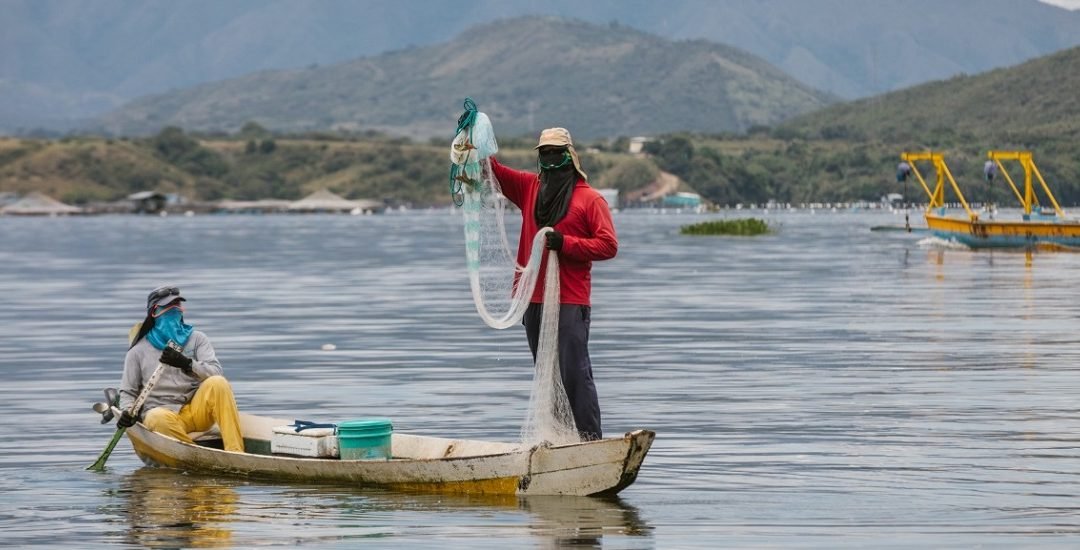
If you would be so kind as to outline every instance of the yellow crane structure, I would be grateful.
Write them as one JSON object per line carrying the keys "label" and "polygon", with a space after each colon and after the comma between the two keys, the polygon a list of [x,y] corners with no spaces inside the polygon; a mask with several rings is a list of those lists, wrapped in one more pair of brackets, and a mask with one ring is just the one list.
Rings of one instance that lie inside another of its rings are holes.
{"label": "yellow crane structure", "polygon": [[[905,179],[912,174],[926,193],[929,200],[925,213],[928,230],[938,237],[959,242],[973,248],[1000,247],[1051,248],[1080,247],[1080,222],[1066,219],[1066,215],[1035,164],[1031,151],[992,150],[987,153],[986,177],[990,181],[999,170],[1022,208],[1021,220],[982,220],[977,212],[971,208],[940,152],[905,152],[901,154],[901,163],[897,178]],[[950,186],[966,214],[962,216],[947,215],[945,197],[946,187]],[[1003,164],[1009,161],[1018,162],[1023,170],[1023,191],[1017,184]],[[1035,181],[1053,208],[1053,214],[1043,211],[1036,192]],[[934,186],[930,187],[919,166],[929,162],[935,174]]]}

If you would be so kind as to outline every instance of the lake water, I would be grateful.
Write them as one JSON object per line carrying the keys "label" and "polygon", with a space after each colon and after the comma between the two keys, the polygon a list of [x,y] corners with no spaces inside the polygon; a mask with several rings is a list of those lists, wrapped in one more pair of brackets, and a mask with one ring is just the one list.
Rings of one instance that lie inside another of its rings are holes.
{"label": "lake water", "polygon": [[438,210],[369,216],[100,217],[57,219],[0,218],[0,453],[0,544],[14,546],[252,547],[256,546],[521,548],[578,545],[610,548],[1075,546],[1080,540],[1080,305],[1077,288],[1080,254],[953,251],[924,244],[916,234],[871,232],[870,226],[902,223],[902,217],[882,212],[741,212],[768,219],[779,231],[752,239],[679,236],[679,226],[717,216],[622,212],[614,217],[622,246],[616,260],[595,264],[591,350],[607,436],[642,427],[658,433],[637,481],[616,499],[568,498],[489,499],[388,493],[342,486],[289,484],[200,476],[143,467],[124,439],[102,473],[85,472],[114,432],[89,411],[104,387],[118,385],[128,329],[142,314],[146,292],[160,282],[177,282],[188,299],[186,318],[212,338],[242,410],[284,417],[332,421],[374,415],[391,417],[398,432],[516,441],[527,405],[532,365],[522,329],[494,331],[478,320],[468,291],[460,216]]}

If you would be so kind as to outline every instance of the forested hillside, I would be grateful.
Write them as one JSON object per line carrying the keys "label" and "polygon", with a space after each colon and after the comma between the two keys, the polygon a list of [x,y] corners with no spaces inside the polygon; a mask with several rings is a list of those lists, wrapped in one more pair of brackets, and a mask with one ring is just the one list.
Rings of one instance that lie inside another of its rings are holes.
{"label": "forested hillside", "polygon": [[659,167],[676,174],[717,203],[778,201],[793,202],[871,200],[891,192],[903,193],[918,203],[927,200],[921,188],[898,185],[893,176],[901,151],[942,151],[956,178],[972,200],[1013,204],[1012,193],[1004,184],[989,187],[982,179],[982,165],[990,149],[1031,150],[1042,173],[1062,203],[1080,204],[1080,78],[1080,47],[1010,67],[978,75],[953,78],[863,100],[839,104],[745,136],[666,135],[649,146]]}
{"label": "forested hillside", "polygon": [[[178,128],[168,128],[153,137],[128,139],[70,138],[59,140],[0,139],[0,190],[21,193],[40,191],[71,204],[119,200],[134,192],[146,190],[181,194],[190,200],[205,201],[223,199],[250,200],[270,198],[294,200],[319,189],[328,189],[347,198],[373,199],[419,207],[450,205],[448,139],[422,143],[379,135],[349,136],[334,134],[274,135],[257,125],[249,123],[237,135],[193,136]],[[616,187],[626,191],[642,187],[654,180],[658,170],[650,160],[591,148],[581,153],[593,184],[598,187]],[[532,141],[504,140],[499,156],[506,164],[532,170],[535,160]]]}
{"label": "forested hillside", "polygon": [[806,138],[847,138],[932,144],[941,140],[998,142],[1020,144],[1080,138],[1080,46],[1015,66],[971,76],[963,76],[926,84],[876,97],[836,105],[785,123],[781,127],[786,133]]}

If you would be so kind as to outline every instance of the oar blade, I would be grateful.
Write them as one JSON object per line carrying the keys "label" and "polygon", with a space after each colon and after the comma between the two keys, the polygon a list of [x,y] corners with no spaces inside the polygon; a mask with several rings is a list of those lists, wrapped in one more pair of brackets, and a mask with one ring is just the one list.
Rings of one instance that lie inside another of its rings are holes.
{"label": "oar blade", "polygon": [[122,428],[118,428],[110,442],[95,462],[85,469],[89,471],[104,471],[106,462],[126,429]]}

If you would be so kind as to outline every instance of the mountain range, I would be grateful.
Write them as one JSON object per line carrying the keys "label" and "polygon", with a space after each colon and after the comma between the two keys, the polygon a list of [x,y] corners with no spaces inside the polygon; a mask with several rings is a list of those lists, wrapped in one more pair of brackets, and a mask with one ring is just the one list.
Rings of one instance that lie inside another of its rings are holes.
{"label": "mountain range", "polygon": [[902,1],[830,0],[596,0],[478,0],[467,2],[432,0],[364,1],[342,0],[192,0],[170,3],[127,0],[0,0],[0,132],[38,127],[68,130],[79,120],[97,116],[135,98],[263,71],[335,64],[392,51],[444,43],[481,23],[530,14],[569,17],[603,25],[614,22],[672,40],[701,39],[734,46],[760,57],[808,85],[842,98],[864,97],[962,73],[971,74],[1012,64],[1080,44],[1080,14],[1031,0],[908,0]]}
{"label": "mountain range", "polygon": [[[661,134],[645,145],[650,155],[642,157],[627,154],[628,139],[587,141],[580,154],[594,186],[617,188],[629,197],[640,189],[651,192],[660,170],[678,177],[685,190],[694,190],[716,205],[773,201],[800,203],[871,200],[896,191],[920,201],[920,189],[897,184],[892,176],[901,151],[943,151],[960,185],[976,193],[969,198],[1015,204],[1008,186],[984,183],[981,173],[988,149],[1024,149],[1036,153],[1041,173],[1064,206],[1080,203],[1080,164],[1076,151],[1080,120],[1075,91],[1080,88],[1080,48],[1074,48],[1005,69],[944,80],[854,102],[836,104],[797,117],[772,128],[754,127],[744,135]],[[424,143],[375,135],[316,132],[276,136],[254,123],[231,135],[189,135],[173,127],[146,138],[66,137],[62,139],[0,138],[0,192],[43,192],[72,203],[116,200],[141,189],[178,193],[195,200],[278,198],[294,199],[323,187],[351,198],[381,198],[395,204],[448,205],[446,155],[453,115],[442,121],[443,135]],[[500,139],[500,160],[523,170],[535,165],[535,133],[526,139]]]}
{"label": "mountain range", "polygon": [[115,135],[143,135],[156,132],[163,126],[178,126],[189,130],[233,132],[251,120],[274,130],[291,132],[324,130],[375,131],[421,138],[449,135],[466,96],[472,97],[504,136],[531,133],[542,127],[567,126],[578,138],[648,135],[684,130],[707,132],[739,132],[756,125],[767,125],[823,107],[831,98],[802,84],[758,58],[734,48],[699,40],[674,42],[616,24],[600,26],[578,20],[534,16],[499,21],[475,27],[444,44],[413,48],[328,66],[259,73],[139,99],[101,118],[95,129]]}

